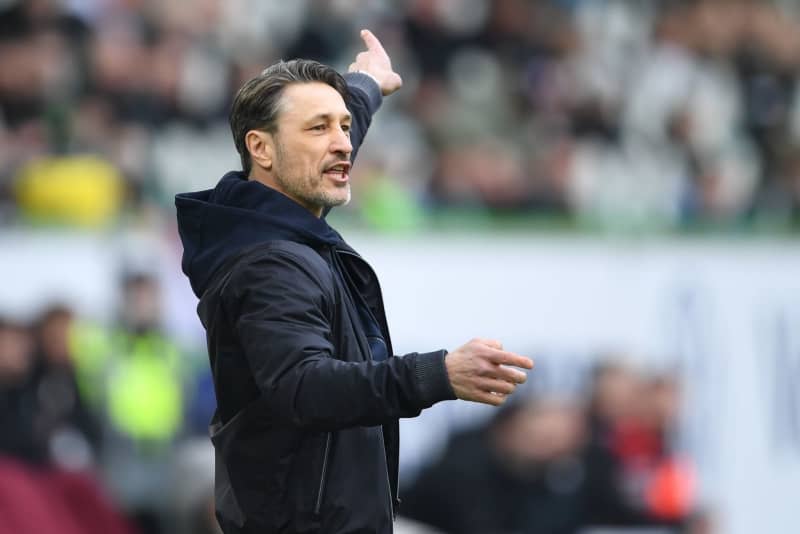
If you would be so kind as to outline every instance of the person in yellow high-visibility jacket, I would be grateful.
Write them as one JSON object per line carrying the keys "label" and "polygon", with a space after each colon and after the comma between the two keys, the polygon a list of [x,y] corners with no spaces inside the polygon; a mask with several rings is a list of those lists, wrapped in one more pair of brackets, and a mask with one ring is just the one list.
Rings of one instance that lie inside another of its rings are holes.
{"label": "person in yellow high-visibility jacket", "polygon": [[180,352],[176,345],[156,329],[157,314],[151,300],[157,298],[157,287],[153,278],[143,275],[135,275],[124,281],[125,305],[120,326],[111,329],[85,323],[77,325],[72,336],[79,385],[83,393],[96,410],[104,415],[114,432],[141,444],[168,444],[180,432],[183,420],[184,391],[184,371]]}

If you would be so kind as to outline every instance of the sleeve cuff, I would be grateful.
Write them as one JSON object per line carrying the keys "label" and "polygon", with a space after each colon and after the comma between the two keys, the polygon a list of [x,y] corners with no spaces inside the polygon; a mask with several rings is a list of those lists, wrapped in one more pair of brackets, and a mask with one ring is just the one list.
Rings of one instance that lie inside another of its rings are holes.
{"label": "sleeve cuff", "polygon": [[456,397],[449,380],[444,360],[447,353],[444,349],[436,352],[417,354],[415,358],[415,375],[419,389],[422,403],[426,407],[430,406],[437,402],[445,400],[454,400]]}
{"label": "sleeve cuff", "polygon": [[381,105],[383,98],[380,87],[376,79],[372,76],[364,72],[357,71],[344,74],[344,78],[347,83],[349,90],[357,90],[363,93],[366,97],[370,114],[374,114]]}

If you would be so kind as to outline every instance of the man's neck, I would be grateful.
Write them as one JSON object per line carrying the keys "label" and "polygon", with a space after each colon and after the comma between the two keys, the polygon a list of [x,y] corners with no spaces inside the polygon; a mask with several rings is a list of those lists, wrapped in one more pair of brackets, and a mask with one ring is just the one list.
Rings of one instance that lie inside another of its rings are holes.
{"label": "man's neck", "polygon": [[256,181],[279,192],[307,210],[312,213],[315,217],[320,218],[322,217],[323,211],[321,207],[312,207],[307,205],[297,198],[286,191],[281,187],[273,174],[265,171],[262,169],[254,167],[248,176],[248,180]]}

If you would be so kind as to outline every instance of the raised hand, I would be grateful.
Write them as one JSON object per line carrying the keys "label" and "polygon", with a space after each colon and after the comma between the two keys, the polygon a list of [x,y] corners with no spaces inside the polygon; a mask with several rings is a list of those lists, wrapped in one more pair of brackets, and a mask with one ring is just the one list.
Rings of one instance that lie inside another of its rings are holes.
{"label": "raised hand", "polygon": [[494,340],[474,339],[459,348],[447,354],[445,361],[449,380],[457,398],[498,406],[515,390],[517,385],[526,382],[527,374],[511,367],[531,369],[534,363],[529,358],[502,350],[502,344]]}
{"label": "raised hand", "polygon": [[402,78],[392,69],[391,60],[380,42],[374,34],[368,30],[365,29],[361,31],[360,35],[367,49],[359,53],[356,57],[354,62],[350,64],[348,71],[351,72],[359,71],[368,73],[377,81],[381,89],[383,95],[386,96],[398,90],[402,85]]}

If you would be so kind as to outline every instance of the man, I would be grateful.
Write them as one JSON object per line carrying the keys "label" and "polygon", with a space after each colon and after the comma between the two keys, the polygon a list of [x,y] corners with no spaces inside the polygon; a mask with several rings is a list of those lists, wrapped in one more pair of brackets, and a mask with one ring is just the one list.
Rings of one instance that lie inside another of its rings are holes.
{"label": "man", "polygon": [[184,247],[183,268],[200,300],[198,312],[205,328],[219,406],[211,427],[217,462],[216,501],[218,518],[225,533],[322,532],[391,532],[398,499],[398,417],[413,417],[437,401],[458,398],[498,405],[525,379],[525,373],[509,366],[532,368],[531,360],[505,351],[496,341],[474,340],[453,352],[439,351],[394,357],[380,290],[374,271],[322,218],[327,210],[350,200],[350,164],[382,99],[402,85],[379,41],[366,29],[361,35],[368,49],[358,55],[345,78],[317,62],[301,60],[276,63],[241,88],[232,104],[231,127],[244,171],[225,174],[214,190],[177,195],[178,220]]}

